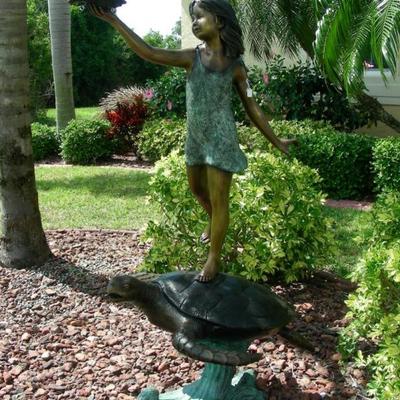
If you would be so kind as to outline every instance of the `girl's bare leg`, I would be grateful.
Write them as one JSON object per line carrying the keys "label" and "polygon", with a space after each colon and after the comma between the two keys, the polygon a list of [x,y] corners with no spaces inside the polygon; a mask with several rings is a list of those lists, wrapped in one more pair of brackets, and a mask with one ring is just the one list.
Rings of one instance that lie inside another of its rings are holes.
{"label": "girl's bare leg", "polygon": [[[212,210],[208,186],[207,171],[206,165],[200,165],[198,166],[187,166],[187,174],[188,178],[189,186],[193,194],[196,198],[199,203],[202,207],[207,213],[211,222]],[[202,235],[202,240],[206,241],[207,239],[211,237],[211,223],[209,223],[206,228]]]}
{"label": "girl's bare leg", "polygon": [[211,219],[211,243],[207,261],[204,266],[202,271],[197,278],[200,282],[207,282],[213,279],[219,270],[220,258],[223,244],[229,224],[229,195],[232,178],[232,173],[226,172],[210,166],[207,166],[207,173],[208,187],[210,198],[212,212]]}

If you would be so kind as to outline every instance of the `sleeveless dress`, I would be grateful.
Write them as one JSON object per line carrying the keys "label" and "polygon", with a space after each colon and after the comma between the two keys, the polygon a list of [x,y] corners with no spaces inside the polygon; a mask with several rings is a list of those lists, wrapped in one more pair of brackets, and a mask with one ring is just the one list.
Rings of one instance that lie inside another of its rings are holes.
{"label": "sleeveless dress", "polygon": [[214,71],[203,65],[200,56],[200,49],[196,46],[195,59],[191,71],[188,76],[186,86],[187,125],[188,131],[185,146],[185,152],[186,164],[190,166],[201,165],[209,165],[228,172],[237,173],[243,172],[247,166],[247,160],[239,145],[237,132],[232,107],[232,83],[234,66],[242,62],[241,58],[237,59],[223,71]]}

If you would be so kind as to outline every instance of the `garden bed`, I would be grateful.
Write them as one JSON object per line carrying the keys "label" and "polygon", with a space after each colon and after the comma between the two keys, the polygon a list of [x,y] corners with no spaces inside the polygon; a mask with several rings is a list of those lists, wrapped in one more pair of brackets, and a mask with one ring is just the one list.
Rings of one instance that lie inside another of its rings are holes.
{"label": "garden bed", "polygon": [[[0,397],[6,400],[13,398],[64,399],[135,399],[142,388],[152,385],[161,390],[169,390],[189,382],[197,377],[203,365],[178,354],[171,345],[170,335],[153,327],[139,311],[127,303],[114,305],[105,295],[105,286],[110,276],[134,271],[146,251],[146,246],[138,243],[138,232],[95,230],[46,231],[47,237],[55,258],[40,268],[28,270],[13,270],[0,267],[0,364],[2,368],[0,379]],[[317,352],[312,354],[293,347],[281,338],[275,337],[255,342],[252,347],[263,354],[263,358],[254,366],[258,374],[258,386],[268,394],[268,400],[343,399],[362,399],[362,387],[366,379],[363,371],[350,367],[342,371],[339,366],[339,356],[336,351],[337,333],[346,323],[344,317],[346,310],[344,302],[348,294],[340,283],[327,282],[319,277],[306,282],[283,286],[275,285],[274,290],[295,305],[299,316],[294,324],[295,328],[310,339],[317,347]]]}

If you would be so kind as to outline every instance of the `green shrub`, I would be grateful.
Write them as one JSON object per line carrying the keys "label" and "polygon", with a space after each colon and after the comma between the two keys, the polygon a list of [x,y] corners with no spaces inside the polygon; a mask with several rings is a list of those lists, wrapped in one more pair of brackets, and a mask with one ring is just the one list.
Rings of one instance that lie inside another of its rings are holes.
{"label": "green shrub", "polygon": [[68,125],[61,133],[62,140],[61,149],[61,153],[62,157],[66,162],[74,164],[90,164],[100,159],[107,159],[113,154],[115,147],[115,142],[109,138],[107,134],[110,127],[109,123],[105,121],[73,120]]}
{"label": "green shrub", "polygon": [[137,144],[140,156],[152,162],[157,161],[171,153],[172,150],[177,150],[183,153],[186,133],[186,120],[174,118],[169,119],[163,118],[165,119],[154,119],[146,121],[142,130],[139,134]]}
{"label": "green shrub", "polygon": [[394,137],[377,140],[373,150],[373,160],[374,178],[376,191],[380,192],[385,189],[391,189],[395,190],[400,188],[400,138],[395,137]]}
{"label": "green shrub", "polygon": [[373,230],[372,243],[388,243],[394,240],[400,240],[400,191],[388,191],[381,194],[374,205],[372,212]]}
{"label": "green shrub", "polygon": [[[365,136],[338,132],[332,127],[323,122],[305,121],[272,121],[271,126],[278,137],[298,138],[299,146],[292,146],[291,154],[306,165],[317,170],[322,179],[321,190],[327,193],[330,198],[343,199],[361,199],[372,193],[373,181],[371,167],[373,139]],[[268,148],[267,140],[255,128],[239,127],[239,133],[240,141],[250,150],[255,148],[264,149]]]}
{"label": "green shrub", "polygon": [[33,157],[34,161],[41,160],[53,155],[57,155],[60,150],[60,144],[56,136],[56,131],[54,127],[50,127],[39,123],[31,123],[32,135],[32,139]]}
{"label": "green shrub", "polygon": [[302,120],[307,119],[327,121],[338,129],[345,131],[352,131],[361,126],[366,125],[369,119],[373,120],[373,116],[357,104],[352,104],[345,94],[332,85],[309,63],[300,62],[292,66],[285,66],[283,57],[277,56],[267,64],[265,73],[258,67],[251,68],[249,76],[256,99],[263,109],[275,118],[290,120]]}
{"label": "green shrub", "polygon": [[380,195],[372,210],[372,235],[368,238],[371,247],[355,268],[351,275],[352,280],[359,284],[356,292],[350,295],[347,302],[349,309],[347,317],[351,322],[340,334],[339,349],[346,358],[354,358],[357,366],[368,368],[372,377],[368,386],[373,398],[388,400],[400,398],[400,247],[400,191],[391,191]]}
{"label": "green shrub", "polygon": [[[277,274],[289,282],[304,276],[323,262],[333,249],[330,222],[322,216],[321,204],[324,197],[315,187],[319,180],[317,173],[313,170],[298,163],[267,153],[256,153],[249,155],[249,167],[244,175],[235,176],[232,184],[230,208],[231,221],[223,250],[223,263],[227,272],[237,274],[256,281]],[[188,187],[183,156],[174,152],[156,164],[156,171],[151,182],[151,199],[161,207],[161,221],[149,223],[144,238],[152,241],[152,247],[142,267],[148,271],[164,272],[177,269],[200,269],[205,261],[207,248],[199,244],[199,237],[207,222],[206,216],[195,200]]]}
{"label": "green shrub", "polygon": [[175,116],[184,117],[186,114],[186,71],[181,68],[172,68],[157,80],[152,81],[150,80],[146,82],[146,86],[153,92],[153,96],[149,101],[149,106],[151,114],[156,118],[165,117],[169,118]]}
{"label": "green shrub", "polygon": [[[352,322],[341,332],[339,349],[346,358],[354,357],[356,366],[367,367],[372,376],[368,385],[369,390],[374,399],[394,400],[400,398],[400,256],[400,241],[396,240],[387,247],[380,245],[371,248],[358,265],[352,275],[352,279],[359,284],[357,291],[350,295],[346,303],[349,308],[347,316]],[[371,347],[377,349],[371,353]]]}

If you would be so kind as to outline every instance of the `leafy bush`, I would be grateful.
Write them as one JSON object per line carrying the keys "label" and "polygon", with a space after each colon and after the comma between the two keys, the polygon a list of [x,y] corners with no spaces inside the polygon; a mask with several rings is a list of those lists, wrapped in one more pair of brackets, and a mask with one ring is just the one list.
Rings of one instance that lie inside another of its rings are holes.
{"label": "leafy bush", "polygon": [[374,205],[372,212],[372,220],[373,232],[371,240],[372,244],[379,242],[380,243],[388,243],[394,240],[400,240],[400,191],[387,191],[380,195]]}
{"label": "leafy bush", "polygon": [[172,68],[157,80],[150,80],[146,82],[146,86],[150,88],[153,92],[153,97],[150,99],[149,104],[152,115],[157,118],[162,117],[166,117],[177,116],[182,117],[186,116],[186,71],[181,68]]}
{"label": "leafy bush", "polygon": [[290,120],[302,120],[307,119],[328,121],[335,127],[344,131],[351,131],[366,124],[373,116],[366,112],[359,105],[350,103],[345,94],[327,82],[325,78],[309,63],[300,63],[289,67],[284,65],[284,59],[278,56],[267,64],[265,73],[258,67],[251,68],[249,76],[257,101],[265,111],[270,112],[276,118]]}
{"label": "leafy bush", "polygon": [[183,152],[186,133],[186,122],[182,119],[172,118],[170,119],[154,119],[146,121],[142,130],[138,136],[138,152],[140,156],[152,162],[157,161],[171,153],[174,149]]}
{"label": "leafy bush", "polygon": [[108,133],[110,126],[108,122],[104,121],[72,120],[68,125],[61,133],[62,140],[61,149],[61,153],[62,157],[66,162],[74,164],[90,164],[95,162],[96,160],[109,158],[113,154],[115,147],[115,142],[108,137]]}
{"label": "leafy bush", "polygon": [[368,387],[374,398],[388,400],[400,398],[400,261],[400,192],[394,191],[382,194],[374,206],[372,213],[373,234],[369,239],[371,246],[369,250],[356,267],[351,276],[353,281],[357,282],[359,286],[355,293],[351,294],[347,302],[349,309],[348,317],[352,322],[342,331],[340,339],[340,350],[346,358],[354,357],[357,365],[368,368],[372,376]]}
{"label": "leafy bush", "polygon": [[[276,157],[271,154],[254,153],[249,156],[249,167],[245,175],[235,176],[232,185],[230,208],[231,220],[222,255],[226,271],[257,281],[279,274],[288,282],[295,280],[305,275],[322,263],[332,250],[332,235],[329,221],[322,216],[321,204],[324,197],[315,187],[319,179],[315,171],[302,165],[298,162]],[[156,171],[151,182],[151,199],[161,207],[161,221],[149,223],[144,236],[152,242],[152,247],[142,267],[148,271],[164,272],[177,269],[200,269],[206,258],[207,247],[200,245],[198,239],[207,222],[205,214],[195,200],[188,187],[183,156],[174,152],[156,164]]]}
{"label": "leafy bush", "polygon": [[[373,181],[371,168],[372,150],[374,139],[357,134],[348,134],[339,132],[329,125],[322,122],[304,121],[272,121],[271,126],[278,137],[298,138],[299,146],[292,146],[291,154],[309,167],[317,169],[322,179],[321,190],[327,193],[329,197],[339,199],[361,199],[373,192]],[[267,140],[254,128],[240,127],[239,132],[240,141],[250,150],[255,148],[268,149]]]}
{"label": "leafy bush", "polygon": [[396,137],[390,137],[392,138],[378,139],[373,150],[373,163],[375,187],[378,192],[379,192],[385,189],[391,189],[395,190],[400,188],[400,138]]}
{"label": "leafy bush", "polygon": [[[399,301],[400,295],[400,241],[394,241],[388,248],[381,245],[371,248],[352,274],[352,279],[360,284],[355,293],[350,295],[346,303],[350,309],[347,318],[351,319],[351,323],[341,332],[340,341],[340,350],[347,357],[355,356],[356,366],[367,367],[372,375],[368,387],[374,398],[389,400],[400,398],[400,305]],[[372,346],[377,350],[371,354],[363,350]]]}
{"label": "leafy bush", "polygon": [[56,135],[56,131],[54,127],[50,127],[39,123],[31,123],[32,135],[32,139],[33,157],[34,161],[41,160],[53,155],[58,155],[60,148],[60,144],[58,140]]}
{"label": "leafy bush", "polygon": [[126,87],[117,89],[110,93],[100,101],[100,106],[106,119],[111,123],[111,128],[109,131],[109,137],[116,140],[119,145],[119,151],[124,152],[131,150],[136,151],[136,136],[142,127],[147,114],[147,105],[145,101],[146,91],[137,87]]}

